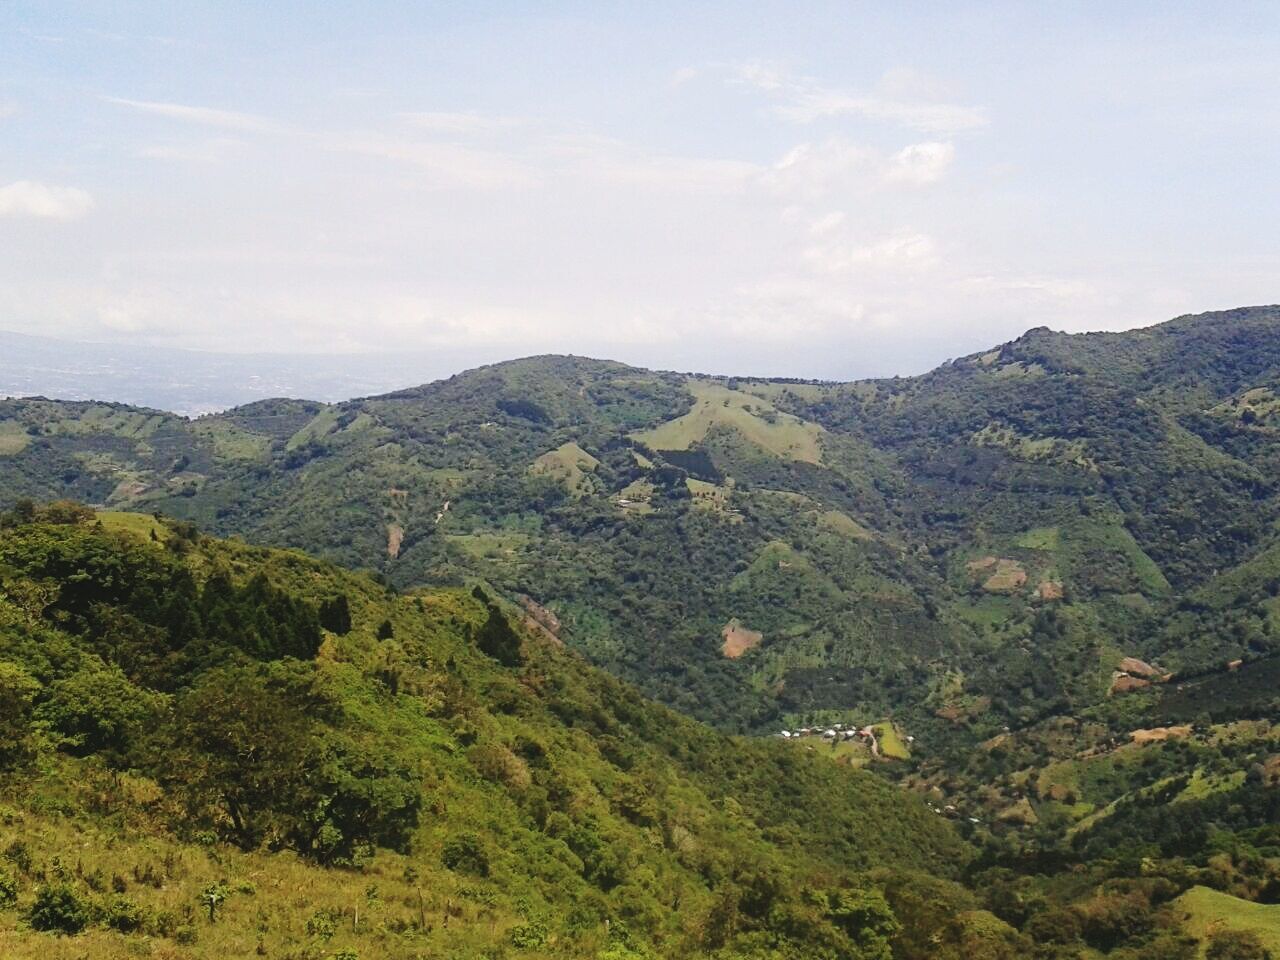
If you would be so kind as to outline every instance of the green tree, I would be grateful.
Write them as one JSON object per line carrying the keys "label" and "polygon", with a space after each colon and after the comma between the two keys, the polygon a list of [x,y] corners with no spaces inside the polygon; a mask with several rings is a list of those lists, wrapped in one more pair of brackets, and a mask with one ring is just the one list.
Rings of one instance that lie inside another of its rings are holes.
{"label": "green tree", "polygon": [[0,661],[0,770],[11,767],[28,758],[30,750],[30,724],[33,702],[40,689],[39,683],[21,665],[8,661]]}

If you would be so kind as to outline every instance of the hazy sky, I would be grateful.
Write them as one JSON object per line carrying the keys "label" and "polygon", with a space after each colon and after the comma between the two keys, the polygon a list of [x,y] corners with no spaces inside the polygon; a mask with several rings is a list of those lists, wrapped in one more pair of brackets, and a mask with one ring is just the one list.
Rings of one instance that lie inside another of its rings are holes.
{"label": "hazy sky", "polygon": [[1146,325],[1178,314],[1280,299],[1280,3],[631,3],[61,2],[0,3],[0,329],[230,351],[459,351],[493,360],[539,352],[578,352],[666,368],[826,377],[915,372],[1042,324],[1069,331]]}

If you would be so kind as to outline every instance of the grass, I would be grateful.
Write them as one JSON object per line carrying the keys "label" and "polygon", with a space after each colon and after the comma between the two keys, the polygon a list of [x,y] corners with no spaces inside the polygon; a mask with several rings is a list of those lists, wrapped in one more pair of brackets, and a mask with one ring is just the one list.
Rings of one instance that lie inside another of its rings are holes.
{"label": "grass", "polygon": [[194,434],[205,437],[213,444],[216,455],[226,460],[247,461],[264,459],[269,451],[270,439],[264,435],[255,434],[224,421],[207,420],[193,423],[191,429]]}
{"label": "grass", "polygon": [[1008,621],[1013,615],[1013,609],[1009,600],[1002,596],[986,596],[973,601],[959,604],[954,608],[957,615],[970,624],[981,627],[996,627]]}
{"label": "grass", "polygon": [[837,510],[829,510],[819,514],[818,521],[820,526],[853,539],[862,540],[869,540],[873,537],[868,530],[844,512]]}
{"label": "grass", "polygon": [[1203,768],[1197,768],[1185,787],[1174,802],[1201,800],[1217,793],[1230,791],[1238,788],[1244,784],[1246,777],[1246,770],[1237,770],[1225,776],[1205,775]]}
{"label": "grass", "polygon": [[1280,905],[1257,904],[1202,886],[1194,886],[1173,901],[1173,907],[1184,919],[1184,928],[1191,934],[1203,940],[1215,931],[1224,929],[1254,932],[1273,955],[1280,955]]}
{"label": "grass", "polygon": [[881,754],[886,757],[893,759],[905,760],[910,758],[910,751],[899,730],[891,721],[883,721],[872,726],[877,738]]}
{"label": "grass", "polygon": [[107,530],[128,533],[148,541],[152,539],[152,533],[160,541],[166,540],[170,535],[165,526],[147,514],[118,511],[98,511],[97,518]]}
{"label": "grass", "polygon": [[1027,531],[1015,540],[1016,545],[1023,548],[1041,551],[1057,551],[1061,541],[1061,532],[1059,527],[1055,526],[1033,528]]}
{"label": "grass", "polygon": [[599,460],[584,450],[576,442],[568,442],[542,455],[533,461],[529,469],[532,474],[551,477],[564,485],[573,496],[581,496],[592,491],[591,475],[599,465]]}
{"label": "grass", "polygon": [[525,547],[529,541],[528,535],[516,533],[495,533],[484,532],[462,535],[452,535],[448,537],[450,543],[458,547],[474,559],[495,560],[511,560],[520,548]]}
{"label": "grass", "polygon": [[339,412],[335,407],[327,407],[290,437],[286,445],[286,450],[291,451],[313,440],[318,440],[332,431],[336,428]]}
{"label": "grass", "polygon": [[0,456],[8,456],[15,455],[23,451],[29,445],[30,437],[20,424],[14,421],[0,422]]}
{"label": "grass", "polygon": [[[161,960],[211,960],[232,957],[333,957],[345,949],[366,960],[479,955],[483,945],[499,940],[521,920],[480,888],[487,886],[438,868],[431,859],[438,841],[428,828],[421,837],[425,855],[413,859],[382,850],[357,873],[311,865],[290,854],[242,851],[223,845],[203,846],[177,843],[140,821],[123,826],[10,808],[0,802],[0,849],[20,840],[36,863],[49,864],[59,857],[68,874],[87,879],[78,889],[101,904],[126,896],[150,919],[167,914],[176,928],[195,940],[178,946],[173,935],[123,934],[95,925],[73,938],[32,932],[17,919],[33,901],[39,881],[22,876],[16,908],[0,909],[0,956],[8,960],[113,960],[146,956]],[[202,889],[223,881],[231,892],[212,923],[198,899]],[[322,912],[333,917],[332,932],[307,923]],[[104,887],[96,895],[85,888],[91,883]],[[546,956],[536,949],[526,956]],[[423,877],[406,870],[411,864]]]}
{"label": "grass", "polygon": [[822,459],[820,440],[823,431],[819,426],[778,411],[770,402],[760,397],[713,383],[690,381],[689,388],[695,399],[695,404],[687,414],[632,436],[653,449],[684,450],[703,440],[713,428],[722,426],[734,429],[752,443],[780,458],[818,464]]}

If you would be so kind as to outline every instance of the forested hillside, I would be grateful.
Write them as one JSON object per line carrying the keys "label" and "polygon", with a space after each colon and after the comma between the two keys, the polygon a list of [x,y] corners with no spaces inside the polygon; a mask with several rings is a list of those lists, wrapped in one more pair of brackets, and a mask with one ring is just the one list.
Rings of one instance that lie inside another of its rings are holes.
{"label": "forested hillside", "polygon": [[[403,594],[300,554],[211,540],[182,524],[58,504],[0,519],[0,953],[7,957],[156,956],[399,957],[883,957],[913,907],[894,888],[961,875],[971,852],[924,804],[869,774],[846,769],[778,742],[729,738],[647,701],[545,636],[526,630],[483,591],[426,590]],[[950,906],[928,922],[941,941],[1017,939],[951,880],[934,881]]]}
{"label": "forested hillside", "polygon": [[676,708],[730,729],[764,731],[814,722],[868,722],[896,712],[935,740],[987,736],[1100,702],[1124,656],[1144,657],[1166,672],[1199,672],[1273,651],[1275,579],[1266,574],[1276,521],[1276,439],[1280,421],[1280,310],[1255,308],[1178,320],[1125,334],[1064,335],[1040,329],[922,376],[845,384],[765,381],[652,372],[601,361],[549,356],[486,367],[415,389],[332,405],[295,400],[266,401],[196,420],[104,403],[17,400],[0,403],[0,499],[60,497],[190,519],[209,531],[310,550],[349,566],[371,569],[397,587],[482,582],[591,660]]}

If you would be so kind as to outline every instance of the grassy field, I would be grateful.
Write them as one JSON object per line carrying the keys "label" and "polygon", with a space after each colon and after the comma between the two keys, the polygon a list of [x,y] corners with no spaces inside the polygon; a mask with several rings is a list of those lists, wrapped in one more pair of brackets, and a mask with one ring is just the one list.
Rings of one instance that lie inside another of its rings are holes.
{"label": "grassy field", "polygon": [[[0,847],[18,843],[38,863],[62,862],[67,872],[103,889],[96,898],[104,908],[127,903],[152,925],[169,931],[168,936],[142,936],[94,926],[74,937],[30,933],[11,910],[0,910],[0,956],[8,960],[118,960],[147,956],[163,960],[242,957],[404,958],[474,956],[521,920],[509,912],[488,906],[486,891],[466,889],[469,882],[418,860],[415,867],[429,878],[417,880],[412,859],[382,850],[358,872],[319,868],[291,854],[241,851],[221,843],[204,847],[178,843],[138,822],[121,830],[56,816],[46,817],[0,805]],[[221,882],[229,893],[212,921],[199,900],[202,890]],[[21,879],[16,913],[29,907],[39,883]],[[128,787],[146,794],[147,783],[139,780]]]}
{"label": "grassy field", "polygon": [[531,473],[550,477],[560,482],[575,496],[580,496],[590,492],[592,488],[591,475],[599,465],[599,460],[581,448],[577,443],[569,442],[538,457],[529,468]]}
{"label": "grassy field", "polygon": [[838,510],[828,510],[817,516],[820,526],[853,539],[864,540],[872,540],[872,535],[868,530],[847,514]]}
{"label": "grassy field", "polygon": [[0,456],[15,455],[21,452],[28,446],[30,438],[26,431],[22,429],[21,425],[12,421],[0,422]]}
{"label": "grassy field", "polygon": [[712,383],[693,381],[688,386],[696,401],[688,414],[631,436],[654,449],[683,450],[704,439],[710,430],[718,426],[727,426],[736,430],[753,443],[780,458],[812,463],[821,463],[820,427],[776,410],[769,402],[759,397]]}
{"label": "grassy field", "polygon": [[1196,886],[1185,892],[1173,902],[1173,907],[1184,919],[1186,931],[1203,940],[1215,931],[1224,929],[1250,931],[1256,933],[1266,947],[1275,955],[1280,955],[1280,905],[1259,904],[1241,899],[1201,886]]}
{"label": "grassy field", "polygon": [[877,738],[881,754],[887,758],[904,760],[910,758],[910,752],[906,743],[897,727],[890,721],[884,721],[872,726]]}
{"label": "grassy field", "polygon": [[270,443],[268,438],[240,428],[230,423],[209,420],[193,422],[191,429],[193,434],[208,439],[214,446],[217,456],[230,460],[257,460],[265,458],[269,454]]}
{"label": "grassy field", "polygon": [[162,541],[168,538],[169,532],[164,525],[155,520],[153,516],[147,514],[117,511],[99,511],[96,516],[106,529],[117,532],[131,533],[145,540],[151,540],[153,532],[157,539]]}

